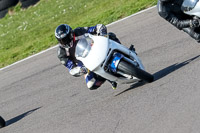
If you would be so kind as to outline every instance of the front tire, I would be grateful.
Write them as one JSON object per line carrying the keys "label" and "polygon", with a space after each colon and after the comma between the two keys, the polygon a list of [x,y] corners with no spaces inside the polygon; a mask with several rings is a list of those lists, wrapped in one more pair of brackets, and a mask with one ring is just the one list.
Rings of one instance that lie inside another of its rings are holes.
{"label": "front tire", "polygon": [[5,126],[5,121],[0,115],[0,128],[6,127]]}
{"label": "front tire", "polygon": [[134,76],[145,81],[149,82],[149,83],[154,81],[154,76],[143,70],[139,68],[138,68],[135,66],[131,64],[130,64],[127,62],[123,60],[121,60],[118,65],[118,70],[119,70],[124,73],[127,74]]}

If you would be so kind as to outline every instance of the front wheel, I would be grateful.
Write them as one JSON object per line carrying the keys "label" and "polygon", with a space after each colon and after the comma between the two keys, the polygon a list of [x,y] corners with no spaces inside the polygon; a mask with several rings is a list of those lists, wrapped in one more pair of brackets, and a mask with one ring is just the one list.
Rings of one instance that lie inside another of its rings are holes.
{"label": "front wheel", "polygon": [[5,126],[5,121],[0,115],[0,128],[6,127]]}
{"label": "front wheel", "polygon": [[121,60],[118,65],[118,70],[119,70],[124,73],[127,74],[134,76],[138,78],[146,81],[149,82],[149,83],[154,81],[154,76],[145,71],[141,69],[136,67],[136,66],[133,65],[128,63],[128,62],[123,61],[125,60]]}

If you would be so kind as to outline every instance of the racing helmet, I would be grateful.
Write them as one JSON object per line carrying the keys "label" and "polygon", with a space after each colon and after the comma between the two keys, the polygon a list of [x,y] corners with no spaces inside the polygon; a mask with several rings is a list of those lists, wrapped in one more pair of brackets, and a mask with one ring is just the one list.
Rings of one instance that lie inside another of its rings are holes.
{"label": "racing helmet", "polygon": [[70,47],[70,43],[72,42],[73,38],[72,29],[69,25],[65,24],[62,24],[58,26],[55,31],[55,36],[59,42],[63,47],[68,48]]}

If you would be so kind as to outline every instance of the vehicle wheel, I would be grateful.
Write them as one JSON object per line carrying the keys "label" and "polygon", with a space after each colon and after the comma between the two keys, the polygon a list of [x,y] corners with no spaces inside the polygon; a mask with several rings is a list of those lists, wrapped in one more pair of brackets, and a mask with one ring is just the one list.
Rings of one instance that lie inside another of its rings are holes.
{"label": "vehicle wheel", "polygon": [[0,20],[2,18],[7,14],[8,10],[9,9],[4,9],[6,10],[0,10]]}
{"label": "vehicle wheel", "polygon": [[34,5],[41,0],[18,0],[21,2],[22,6],[20,7],[24,8],[28,8],[30,6]]}
{"label": "vehicle wheel", "polygon": [[20,0],[0,0],[0,11],[1,11],[8,8],[16,5],[19,1]]}
{"label": "vehicle wheel", "polygon": [[0,115],[0,128],[6,127],[5,126],[5,121]]}
{"label": "vehicle wheel", "polygon": [[125,60],[121,60],[119,64],[118,65],[118,70],[119,70],[125,73],[136,77],[145,81],[149,82],[153,82],[154,80],[154,76],[143,70],[134,66],[135,65],[128,64],[130,63],[123,61]]}

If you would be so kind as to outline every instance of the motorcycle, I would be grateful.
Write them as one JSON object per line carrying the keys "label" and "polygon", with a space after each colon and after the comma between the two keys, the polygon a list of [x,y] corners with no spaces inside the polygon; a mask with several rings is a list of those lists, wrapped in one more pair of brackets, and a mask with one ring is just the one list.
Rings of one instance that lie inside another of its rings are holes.
{"label": "motorcycle", "polygon": [[85,38],[79,40],[79,42],[78,42],[75,50],[75,54],[76,58],[82,62],[86,68],[100,76],[110,81],[114,81],[115,82],[124,84],[137,82],[142,81],[151,82],[154,80],[154,76],[147,72],[146,72],[144,67],[141,61],[134,50],[131,50],[123,45],[116,42],[110,39],[108,38],[110,37],[91,35],[92,34],[87,34],[86,33]]}
{"label": "motorcycle", "polygon": [[0,128],[6,127],[5,126],[5,121],[0,115]]}
{"label": "motorcycle", "polygon": [[200,1],[198,0],[184,0],[182,4],[182,7],[181,8],[184,13],[188,15],[193,16],[199,19],[200,19]]}

